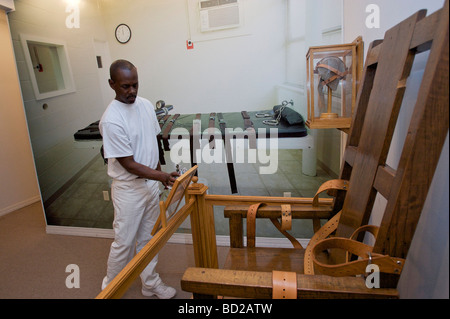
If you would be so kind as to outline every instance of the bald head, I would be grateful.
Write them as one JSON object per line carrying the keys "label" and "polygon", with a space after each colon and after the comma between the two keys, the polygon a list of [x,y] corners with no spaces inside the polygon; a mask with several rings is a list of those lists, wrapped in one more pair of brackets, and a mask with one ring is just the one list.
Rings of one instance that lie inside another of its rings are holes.
{"label": "bald head", "polygon": [[123,103],[130,104],[134,103],[136,99],[139,85],[138,80],[137,70],[135,66],[130,62],[125,60],[118,60],[113,62],[110,68],[110,75],[109,84],[111,88],[115,91],[116,95],[115,99]]}
{"label": "bald head", "polygon": [[123,70],[130,71],[137,68],[132,64],[132,63],[126,60],[121,59],[113,62],[110,67],[110,79],[114,81],[116,81],[119,70]]}

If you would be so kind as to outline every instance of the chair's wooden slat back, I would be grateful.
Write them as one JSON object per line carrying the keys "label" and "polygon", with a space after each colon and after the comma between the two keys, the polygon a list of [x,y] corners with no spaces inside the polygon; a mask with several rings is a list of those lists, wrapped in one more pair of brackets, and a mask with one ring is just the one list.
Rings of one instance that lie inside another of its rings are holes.
{"label": "chair's wooden slat back", "polygon": [[[382,40],[377,40],[372,42],[369,47],[363,72],[362,80],[357,97],[356,106],[352,120],[352,124],[348,136],[347,143],[344,155],[343,165],[340,174],[340,179],[346,180],[350,180],[350,178],[358,149],[359,140],[364,122],[368,104],[377,68],[378,54],[381,47]],[[334,212],[337,213],[342,209],[346,194],[344,191],[338,191],[334,205]]]}
{"label": "chair's wooden slat back", "polygon": [[[405,80],[408,75],[412,61],[409,48],[416,21],[425,16],[425,11],[420,11],[386,32],[386,36],[381,45],[375,74],[368,73],[374,78],[372,83],[365,80],[363,91],[364,95],[360,94],[359,99],[358,112],[355,117],[355,122],[359,125],[353,128],[349,137],[348,147],[353,149],[353,155],[349,189],[348,189],[343,207],[343,211],[337,231],[337,235],[343,237],[350,237],[354,230],[367,222],[372,208],[376,193],[373,187],[376,173],[379,165],[383,164],[386,158],[395,124],[405,89]],[[368,70],[374,72],[372,68],[366,68],[366,78]],[[369,83],[372,87],[365,87]]]}
{"label": "chair's wooden slat back", "polygon": [[[375,251],[391,254],[398,257],[405,256],[421,211],[448,129],[448,0],[443,9],[427,18],[425,10],[420,11],[386,32],[384,41],[372,43],[366,61],[363,80],[358,97],[356,110],[348,140],[340,177],[351,181],[342,206],[342,214],[336,235],[342,237],[350,237],[354,230],[368,222],[378,190],[388,201]],[[385,164],[406,87],[407,81],[416,53],[432,48],[430,54],[417,100],[409,131],[398,168],[394,170]],[[333,260],[342,261],[342,253],[333,252]],[[420,187],[419,196],[415,191]]]}
{"label": "chair's wooden slat back", "polygon": [[416,37],[413,38],[411,50],[416,53],[430,47],[428,59],[412,117],[398,166],[397,170],[387,182],[391,186],[387,197],[387,204],[375,246],[373,251],[393,256],[405,258],[408,251],[434,175],[449,128],[449,1],[447,0],[443,9],[423,20],[416,28]]}

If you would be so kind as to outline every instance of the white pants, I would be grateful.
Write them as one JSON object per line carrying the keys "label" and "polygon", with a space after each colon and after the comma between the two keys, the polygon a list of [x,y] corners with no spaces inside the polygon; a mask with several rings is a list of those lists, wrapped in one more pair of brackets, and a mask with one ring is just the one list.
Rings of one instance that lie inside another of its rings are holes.
{"label": "white pants", "polygon": [[[103,290],[128,263],[134,256],[135,252],[138,253],[152,238],[151,233],[159,215],[159,189],[157,181],[142,179],[137,179],[132,181],[113,181],[111,194],[114,206],[114,221],[113,226],[115,233],[115,237],[111,247],[107,265],[107,274],[102,283]],[[161,281],[159,274],[155,272],[158,257],[157,254],[140,275],[143,287],[151,289],[159,285]]]}

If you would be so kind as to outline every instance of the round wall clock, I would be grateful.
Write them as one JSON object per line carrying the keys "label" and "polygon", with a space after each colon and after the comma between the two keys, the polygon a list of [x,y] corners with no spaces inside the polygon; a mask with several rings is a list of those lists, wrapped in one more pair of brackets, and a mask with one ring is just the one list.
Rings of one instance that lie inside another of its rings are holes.
{"label": "round wall clock", "polygon": [[115,32],[115,36],[118,42],[123,44],[128,42],[131,38],[131,30],[129,26],[125,24],[119,24],[116,28]]}

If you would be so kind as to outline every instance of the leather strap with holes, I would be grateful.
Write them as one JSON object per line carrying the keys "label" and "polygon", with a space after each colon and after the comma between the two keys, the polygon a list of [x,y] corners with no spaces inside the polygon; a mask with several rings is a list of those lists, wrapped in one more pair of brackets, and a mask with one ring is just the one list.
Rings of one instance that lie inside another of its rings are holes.
{"label": "leather strap with holes", "polygon": [[275,269],[272,273],[272,282],[273,286],[272,297],[274,299],[297,299],[297,276],[295,272],[291,272],[275,271]]}
{"label": "leather strap with holes", "polygon": [[[368,232],[372,234],[376,241],[376,239],[379,231],[379,227],[374,225],[363,225],[354,231],[352,235],[351,234],[350,239],[354,240],[358,240],[358,237],[360,233],[364,232]],[[346,260],[347,262],[351,260],[351,255],[347,250],[346,255]]]}
{"label": "leather strap with holes", "polygon": [[279,219],[273,218],[270,219],[274,226],[290,241],[295,249],[303,249],[303,248],[299,242],[290,234],[285,230],[282,229],[282,226],[278,220]]}
{"label": "leather strap with holes", "polygon": [[250,206],[247,212],[247,248],[253,248],[255,247],[256,227],[256,216],[258,209],[261,205],[266,205],[262,203],[258,203]]}
{"label": "leather strap with holes", "polygon": [[[262,206],[267,204],[261,203],[250,205],[250,206],[247,212],[247,248],[255,248],[256,226],[256,216],[258,209]],[[280,223],[277,218],[271,218],[270,220],[274,225],[286,238],[290,240],[294,248],[299,249],[303,249],[300,243],[291,235],[286,231]],[[288,207],[290,212],[290,205],[283,205]],[[284,208],[288,211],[288,208],[286,207]]]}
{"label": "leather strap with holes", "polygon": [[324,183],[320,186],[313,199],[313,201],[312,205],[315,207],[319,206],[319,197],[318,197],[322,192],[327,191],[329,194],[331,191],[342,190],[348,190],[349,186],[349,182],[347,180],[337,179],[333,179],[335,180],[330,180]]}
{"label": "leather strap with holes", "polygon": [[314,275],[314,270],[313,255],[312,250],[315,244],[321,240],[325,239],[332,233],[336,230],[340,220],[341,212],[340,212],[334,216],[324,225],[316,232],[310,240],[306,248],[304,258],[304,274]]}
{"label": "leather strap with holes", "polygon": [[281,208],[281,214],[282,212],[281,221],[281,229],[284,230],[290,230],[292,227],[292,222],[291,205],[287,204],[288,205],[283,205],[282,203]]}
{"label": "leather strap with holes", "polygon": [[[349,186],[349,182],[347,180],[337,179],[333,179],[335,180],[330,180],[326,182],[325,182],[320,186],[313,199],[312,206],[317,207],[319,206],[319,195],[327,190],[327,194],[330,195],[336,196],[336,195],[332,193],[335,192],[339,190],[348,190]],[[314,233],[318,232],[321,229],[320,220],[316,218],[313,218],[313,223]]]}
{"label": "leather strap with holes", "polygon": [[[312,250],[312,259],[315,267],[321,274],[333,276],[353,276],[367,273],[366,272],[366,267],[371,264],[378,266],[380,272],[400,275],[404,264],[405,260],[401,258],[392,257],[372,252],[373,247],[367,245],[350,239],[334,237],[322,240],[315,244]],[[326,264],[317,260],[316,257],[322,251],[333,248],[342,249],[360,257],[358,260],[337,264]]]}

